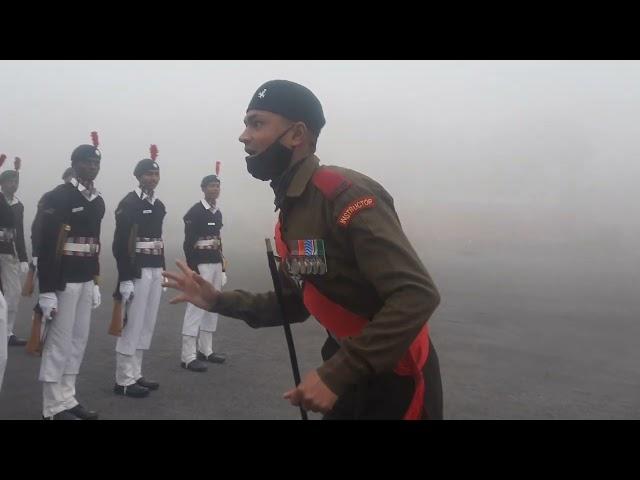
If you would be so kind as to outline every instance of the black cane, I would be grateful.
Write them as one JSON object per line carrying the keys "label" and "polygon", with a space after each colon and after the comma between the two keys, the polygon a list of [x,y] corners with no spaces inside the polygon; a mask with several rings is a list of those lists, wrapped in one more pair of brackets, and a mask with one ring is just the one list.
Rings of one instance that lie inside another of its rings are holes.
{"label": "black cane", "polygon": [[[271,273],[273,283],[276,296],[280,309],[283,320],[283,326],[287,343],[291,363],[295,385],[298,386],[300,383],[300,377],[297,359],[292,335],[289,322],[286,314],[285,314],[283,298],[281,285],[279,279],[278,272],[270,238],[265,239],[266,245],[269,268]],[[300,408],[301,416],[303,420],[308,420],[306,411],[301,406]]]}

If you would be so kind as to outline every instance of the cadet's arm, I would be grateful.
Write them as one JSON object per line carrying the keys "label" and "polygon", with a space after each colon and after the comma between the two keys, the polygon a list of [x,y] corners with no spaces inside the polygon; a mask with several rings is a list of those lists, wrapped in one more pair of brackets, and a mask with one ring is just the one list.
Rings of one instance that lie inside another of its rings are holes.
{"label": "cadet's arm", "polygon": [[58,192],[53,192],[42,205],[42,212],[40,228],[40,240],[38,262],[37,267],[40,293],[49,293],[56,291],[56,278],[57,272],[56,266],[58,242],[63,226],[63,205],[62,194]]}
{"label": "cadet's arm", "polygon": [[22,207],[20,211],[16,217],[16,249],[18,256],[20,262],[27,262],[28,258],[26,248],[24,233],[24,207]]}
{"label": "cadet's arm", "polygon": [[191,217],[189,213],[184,216],[183,220],[185,225],[184,229],[184,233],[185,237],[183,244],[183,249],[185,257],[188,267],[197,272],[198,272],[197,265],[195,262],[193,251],[196,240],[195,228]]}
{"label": "cadet's arm", "polygon": [[131,234],[133,227],[133,223],[126,211],[126,205],[121,203],[115,213],[116,225],[114,233],[114,238],[112,248],[112,252],[116,260],[119,282],[133,280],[134,276],[134,267],[132,263],[130,248],[131,238]]}

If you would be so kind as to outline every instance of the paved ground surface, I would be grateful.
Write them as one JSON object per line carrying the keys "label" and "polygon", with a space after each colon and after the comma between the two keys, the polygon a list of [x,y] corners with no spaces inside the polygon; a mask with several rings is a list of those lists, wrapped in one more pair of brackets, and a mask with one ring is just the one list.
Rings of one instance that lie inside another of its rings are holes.
{"label": "paved ground surface", "polygon": [[[440,357],[444,386],[446,418],[455,419],[611,419],[638,418],[640,411],[640,384],[638,380],[640,324],[633,298],[611,294],[600,297],[584,294],[593,290],[587,276],[574,280],[584,287],[563,290],[558,285],[568,285],[564,278],[546,278],[542,271],[536,278],[534,265],[527,265],[528,276],[507,270],[486,276],[491,266],[505,264],[505,259],[463,257],[438,266],[438,284],[445,300],[431,321],[433,338]],[[217,349],[229,355],[225,365],[212,365],[203,375],[180,369],[180,334],[184,307],[168,306],[169,293],[164,295],[152,349],[145,357],[143,374],[161,383],[161,388],[146,399],[121,398],[113,394],[115,339],[107,334],[111,304],[107,290],[112,290],[114,274],[107,265],[104,271],[103,305],[96,311],[82,371],[77,383],[78,399],[91,408],[99,410],[103,419],[297,419],[300,414],[280,397],[293,383],[282,328],[254,330],[239,321],[221,317],[215,342]],[[0,398],[0,419],[39,419],[41,405],[41,387],[37,379],[39,359],[28,356],[21,347],[10,347],[10,357]],[[293,328],[302,372],[311,369],[320,362],[319,349],[326,334],[312,319]],[[236,261],[228,287],[264,290],[270,285],[264,259]],[[30,301],[22,303],[17,332],[25,338],[28,334]]]}

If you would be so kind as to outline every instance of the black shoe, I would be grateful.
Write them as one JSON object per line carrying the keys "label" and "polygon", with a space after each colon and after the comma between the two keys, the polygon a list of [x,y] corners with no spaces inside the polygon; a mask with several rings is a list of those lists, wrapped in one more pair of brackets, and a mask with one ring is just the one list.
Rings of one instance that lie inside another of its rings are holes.
{"label": "black shoe", "polygon": [[72,414],[82,420],[98,420],[98,412],[85,409],[82,405],[79,404],[74,407],[65,411]]}
{"label": "black shoe", "polygon": [[11,346],[25,346],[27,343],[27,341],[19,338],[15,335],[11,335],[8,340],[8,345]]}
{"label": "black shoe", "polygon": [[197,359],[203,361],[207,361],[211,363],[221,364],[225,362],[226,358],[226,356],[222,354],[218,354],[214,353],[210,354],[208,357],[201,353],[202,352],[197,352]]}
{"label": "black shoe", "polygon": [[227,358],[226,356],[221,353],[213,353],[207,357],[204,353],[202,353],[198,352],[198,360],[202,360],[203,362],[220,363],[224,363]]}
{"label": "black shoe", "polygon": [[114,393],[125,396],[137,398],[142,398],[148,396],[150,391],[149,389],[134,383],[134,384],[127,386],[123,386],[116,384],[114,387]]}
{"label": "black shoe", "polygon": [[150,390],[158,390],[159,388],[159,383],[157,382],[149,381],[144,379],[144,377],[142,377],[136,381],[137,384]]}
{"label": "black shoe", "polygon": [[181,362],[181,367],[196,372],[203,372],[207,371],[207,367],[203,363],[198,360],[194,360],[185,365],[185,362]]}
{"label": "black shoe", "polygon": [[73,414],[68,410],[64,410],[66,411],[59,412],[59,413],[49,417],[46,417],[42,416],[43,420],[80,420],[80,418],[79,418]]}

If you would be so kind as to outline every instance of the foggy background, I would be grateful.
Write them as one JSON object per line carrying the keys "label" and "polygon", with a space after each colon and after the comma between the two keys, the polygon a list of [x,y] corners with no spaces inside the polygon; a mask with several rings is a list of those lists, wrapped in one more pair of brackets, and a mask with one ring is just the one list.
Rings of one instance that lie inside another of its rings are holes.
{"label": "foggy background", "polygon": [[[317,154],[323,163],[353,168],[379,181],[392,195],[404,229],[442,293],[442,303],[430,322],[442,369],[446,418],[637,418],[640,411],[639,352],[640,268],[637,180],[640,176],[640,62],[615,61],[0,61],[0,152],[9,156],[3,169],[12,168],[14,155],[23,159],[19,197],[24,204],[27,238],[38,198],[57,184],[75,146],[90,142],[89,132],[99,132],[103,166],[96,182],[108,206],[102,233],[103,304],[97,312],[85,359],[86,368],[102,378],[81,374],[79,382],[95,382],[112,403],[113,338],[106,335],[115,280],[115,263],[110,252],[116,203],[137,185],[132,172],[137,161],[148,156],[150,143],[158,144],[161,180],[157,193],[168,209],[164,230],[168,265],[181,256],[184,212],[201,197],[199,182],[221,160],[223,238],[230,267],[227,287],[261,291],[271,288],[262,239],[272,235],[275,219],[272,190],[246,173],[243,147],[238,141],[246,106],[259,84],[278,77],[307,85],[321,100],[327,121],[319,139]],[[208,413],[188,402],[154,406],[155,418],[296,418],[296,412],[279,398],[292,382],[282,329],[252,330],[236,320],[220,319],[218,341],[221,349],[232,355],[226,370],[219,370],[218,408]],[[0,418],[36,418],[39,408],[38,362],[11,347],[4,388],[0,396]],[[166,306],[166,294],[148,361],[157,363],[156,378],[170,364],[177,379],[200,383],[178,368],[183,307]],[[311,320],[294,328],[303,372],[317,366],[325,332]],[[22,302],[17,332],[26,338],[30,329],[30,299]],[[247,388],[251,393],[239,405],[238,396]],[[29,374],[29,387],[24,385],[23,371]]]}

